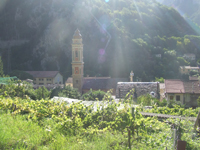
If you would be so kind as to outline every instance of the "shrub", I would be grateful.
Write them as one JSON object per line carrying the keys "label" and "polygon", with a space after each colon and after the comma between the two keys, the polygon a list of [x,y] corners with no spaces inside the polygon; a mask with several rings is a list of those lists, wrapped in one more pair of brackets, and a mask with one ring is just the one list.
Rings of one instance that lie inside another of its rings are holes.
{"label": "shrub", "polygon": [[186,107],[182,104],[180,103],[182,102],[178,102],[174,100],[169,100],[168,104],[166,105],[170,108],[176,108],[174,107],[179,106],[183,108]]}
{"label": "shrub", "polygon": [[6,85],[1,85],[0,91],[0,95],[4,96],[5,97],[9,97],[13,98],[15,97],[26,98],[27,96],[34,100],[35,100],[39,99],[38,100],[43,98],[44,99],[48,98],[50,94],[50,92],[44,87],[34,90],[32,85],[30,83],[26,82],[21,82],[21,80],[16,81],[12,80],[13,81],[8,81],[10,82]]}
{"label": "shrub", "polygon": [[36,99],[38,99],[39,100],[48,98],[50,95],[50,91],[49,91],[43,86],[41,87],[39,87],[39,88],[35,90]]}
{"label": "shrub", "polygon": [[92,89],[89,89],[91,90],[86,93],[82,95],[82,99],[85,100],[103,100],[104,97],[106,93],[103,91],[97,90],[99,91],[92,91]]}
{"label": "shrub", "polygon": [[51,98],[55,96],[65,97],[77,99],[80,99],[81,95],[78,91],[79,90],[72,88],[74,87],[68,86],[66,86],[63,88],[58,87],[52,90],[50,98],[51,96]]}
{"label": "shrub", "polygon": [[142,104],[144,106],[151,106],[156,104],[158,106],[162,107],[167,105],[167,101],[165,99],[162,101],[161,101],[157,99],[152,97],[151,95],[147,94],[148,95],[143,95],[139,97],[138,96],[137,102],[138,104]]}

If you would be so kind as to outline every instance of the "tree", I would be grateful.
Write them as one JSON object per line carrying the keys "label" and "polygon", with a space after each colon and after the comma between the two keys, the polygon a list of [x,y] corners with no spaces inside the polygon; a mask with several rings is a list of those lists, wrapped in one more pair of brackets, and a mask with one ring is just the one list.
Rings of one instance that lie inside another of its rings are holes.
{"label": "tree", "polygon": [[3,63],[1,59],[1,56],[0,58],[0,77],[3,77],[4,76],[3,67]]}
{"label": "tree", "polygon": [[162,77],[159,78],[155,77],[155,81],[157,82],[164,83],[164,78]]}
{"label": "tree", "polygon": [[17,70],[15,70],[10,73],[8,74],[12,77],[13,76],[15,76],[21,80],[32,79],[33,81],[33,76],[23,71]]}

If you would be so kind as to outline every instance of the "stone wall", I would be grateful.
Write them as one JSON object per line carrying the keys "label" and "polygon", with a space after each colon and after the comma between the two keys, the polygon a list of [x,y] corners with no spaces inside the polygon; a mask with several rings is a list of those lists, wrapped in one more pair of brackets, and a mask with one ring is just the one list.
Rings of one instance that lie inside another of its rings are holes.
{"label": "stone wall", "polygon": [[150,94],[154,97],[159,98],[160,96],[160,92],[159,83],[157,82],[118,82],[116,92],[116,98],[124,98],[127,94],[128,93],[133,89],[134,89],[134,93],[131,94],[133,95],[135,99],[136,98],[142,95]]}

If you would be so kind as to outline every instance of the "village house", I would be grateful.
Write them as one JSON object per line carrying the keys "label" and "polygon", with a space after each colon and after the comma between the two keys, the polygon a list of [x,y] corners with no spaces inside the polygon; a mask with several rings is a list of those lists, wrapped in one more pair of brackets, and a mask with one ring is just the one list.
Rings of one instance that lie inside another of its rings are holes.
{"label": "village house", "polygon": [[181,74],[189,74],[191,70],[192,71],[200,72],[200,68],[198,67],[184,66],[180,66],[179,71]]}
{"label": "village house", "polygon": [[189,61],[194,61],[196,58],[195,54],[184,54],[183,57],[184,58]]}
{"label": "village house", "polygon": [[156,54],[155,57],[160,58],[161,58],[162,55],[160,54]]}
{"label": "village house", "polygon": [[33,81],[34,84],[39,85],[43,85],[58,84],[63,84],[63,76],[58,72],[60,71],[26,71],[24,72],[28,73],[33,76],[34,80]]}
{"label": "village house", "polygon": [[174,100],[180,102],[186,106],[187,107],[197,107],[197,100],[200,95],[200,86],[199,81],[182,81],[179,79],[168,79],[170,80],[165,80],[165,95],[167,100]]}

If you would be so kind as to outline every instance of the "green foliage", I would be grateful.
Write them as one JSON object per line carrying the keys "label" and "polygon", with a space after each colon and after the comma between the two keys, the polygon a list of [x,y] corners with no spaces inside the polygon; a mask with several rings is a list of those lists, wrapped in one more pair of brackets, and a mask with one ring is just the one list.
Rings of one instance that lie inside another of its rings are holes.
{"label": "green foliage", "polygon": [[178,106],[182,107],[182,108],[186,107],[179,101],[173,100],[169,100],[167,104],[168,107],[170,108],[174,108]]}
{"label": "green foliage", "polygon": [[177,57],[177,59],[179,63],[180,66],[187,66],[191,64],[182,57]]}
{"label": "green foliage", "polygon": [[[119,103],[111,102],[107,103],[106,100],[102,103],[98,105],[95,105],[96,110],[94,110],[94,105],[86,106],[80,103],[73,103],[69,105],[64,102],[59,101],[47,100],[34,101],[29,99],[25,99],[15,98],[13,99],[1,97],[0,102],[0,145],[2,149],[13,148],[20,148],[25,147],[29,149],[33,149],[35,148],[42,149],[43,147],[51,149],[82,149],[83,147],[89,149],[126,149],[128,146],[128,137],[127,130],[130,130],[131,137],[130,138],[132,147],[135,149],[161,149],[165,147],[171,148],[173,143],[171,128],[172,126],[177,128],[180,127],[181,139],[183,140],[187,140],[188,147],[194,149],[199,149],[199,141],[193,130],[193,122],[182,120],[168,119],[166,122],[160,121],[156,118],[150,118],[152,117],[145,118],[139,113],[139,109],[135,108],[131,113],[129,104],[124,104],[123,109],[118,109],[121,104]],[[165,107],[161,110],[177,111],[181,110],[184,115],[186,113],[180,107],[172,110]],[[193,109],[189,109],[188,114],[192,113]],[[9,128],[8,124],[12,124],[13,128]],[[193,137],[192,140],[187,137]],[[13,117],[9,117],[11,113]],[[11,134],[12,134],[12,138],[10,139]]]}
{"label": "green foliage", "polygon": [[91,88],[89,92],[88,90],[88,92],[83,94],[81,99],[86,100],[92,101],[97,100],[101,100],[99,101],[103,100],[104,97],[106,93],[103,91],[97,90],[99,91],[93,91]]}
{"label": "green foliage", "polygon": [[[17,46],[11,48],[11,58],[12,69],[25,70],[32,68],[35,70],[41,70],[44,68],[47,70],[56,70],[58,66],[62,74],[67,75],[71,75],[71,48],[64,45],[70,45],[72,37],[76,27],[79,28],[84,39],[84,45],[88,45],[83,53],[91,55],[84,55],[85,64],[84,69],[87,73],[94,76],[100,74],[103,76],[122,77],[127,77],[132,69],[136,76],[140,77],[143,81],[153,81],[155,77],[172,78],[177,78],[178,74],[178,69],[181,64],[185,64],[184,60],[176,57],[182,56],[186,53],[195,53],[198,60],[200,55],[199,47],[200,39],[196,31],[172,8],[165,7],[154,1],[141,0],[133,1],[128,0],[126,1],[118,0],[106,2],[101,0],[85,0],[83,6],[81,0],[75,1],[70,0],[66,3],[63,1],[58,4],[46,5],[47,0],[41,3],[36,2],[34,3],[24,3],[25,0],[14,2],[7,2],[6,8],[2,8],[3,13],[0,14],[1,34],[2,40],[7,40],[7,31],[14,33],[19,33],[21,39],[26,39],[30,42]],[[74,14],[67,17],[61,16],[60,20],[70,22],[65,27],[61,26],[59,31],[55,34],[52,34],[51,30],[45,31],[47,27],[53,28],[52,23],[52,19],[56,16],[48,15],[51,5],[57,15],[75,12]],[[26,12],[17,23],[15,28],[6,26],[8,24],[14,24],[13,15],[8,12],[14,12],[12,5],[16,5],[22,12]],[[37,16],[41,19],[36,28],[31,22],[28,16]],[[106,46],[106,55],[107,59],[103,58],[99,58],[98,51]],[[4,66],[8,66],[7,61],[7,50],[1,50]],[[37,14],[34,10],[38,7],[38,3],[44,9],[42,13]],[[61,35],[65,32],[69,33],[65,41],[65,37],[58,38],[57,35]],[[50,59],[44,59],[43,51],[48,49],[46,53]],[[45,39],[44,34],[52,35],[51,38]],[[156,54],[161,54],[161,58],[155,58]],[[7,19],[4,18],[4,13],[8,14]],[[29,25],[23,24],[23,22],[29,22]],[[85,7],[91,8],[89,12]],[[110,40],[109,37],[115,37],[114,39]],[[63,47],[66,47],[66,51],[63,51]],[[91,23],[89,28],[88,25],[89,21]],[[100,25],[105,23],[105,27]],[[43,62],[42,68],[40,62]],[[117,69],[113,67],[111,66],[117,66]],[[79,20],[78,22],[73,20]],[[94,37],[94,31],[96,32]],[[93,35],[88,37],[87,35]],[[96,48],[94,49],[94,44]],[[99,61],[101,62],[99,66]]]}
{"label": "green foliage", "polygon": [[138,96],[137,103],[142,105],[143,106],[152,106],[156,105],[157,106],[161,106],[162,107],[167,105],[167,101],[164,99],[163,101],[157,100],[159,99],[154,98],[149,94],[145,95],[141,95],[139,98]]}
{"label": "green foliage", "polygon": [[13,79],[13,81],[9,81],[7,85],[0,85],[1,86],[0,91],[0,95],[4,96],[5,97],[9,97],[13,98],[16,97],[25,98],[29,97],[34,100],[42,99],[42,98],[44,99],[49,98],[50,94],[50,90],[49,92],[45,87],[41,87],[38,89],[34,90],[32,85],[29,83],[25,82],[21,82],[21,80],[14,81]]}
{"label": "green foliage", "polygon": [[40,87],[39,88],[35,90],[36,99],[38,100],[48,98],[50,97],[50,94],[51,92],[47,90],[44,86]]}
{"label": "green foliage", "polygon": [[79,90],[72,88],[74,87],[68,86],[63,87],[65,88],[57,87],[56,88],[52,90],[51,95],[50,97],[53,98],[54,96],[65,97],[77,99],[80,99],[81,95],[78,91]]}
{"label": "green foliage", "polygon": [[15,70],[10,73],[8,74],[11,76],[15,76],[21,80],[32,79],[33,81],[33,76],[23,71],[17,70]]}
{"label": "green foliage", "polygon": [[155,82],[164,83],[164,80],[166,80],[162,77],[159,78],[155,77]]}
{"label": "green foliage", "polygon": [[151,105],[152,98],[149,94],[147,95],[143,95],[137,98],[137,102],[138,104],[142,104],[142,106],[151,106],[152,104]]}
{"label": "green foliage", "polygon": [[186,109],[182,107],[179,105],[173,105],[173,108],[167,107],[169,106],[161,107],[155,107],[155,106],[151,109],[147,109],[143,111],[148,112],[162,114],[175,115],[179,116],[192,117],[197,117],[199,110],[200,112],[200,107],[195,109],[190,108]]}

